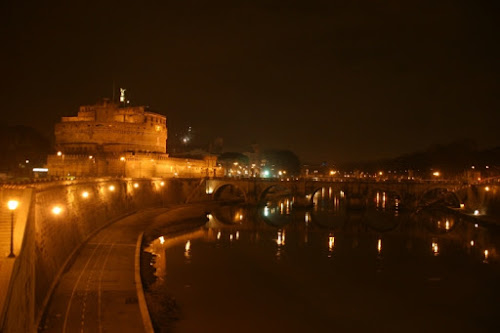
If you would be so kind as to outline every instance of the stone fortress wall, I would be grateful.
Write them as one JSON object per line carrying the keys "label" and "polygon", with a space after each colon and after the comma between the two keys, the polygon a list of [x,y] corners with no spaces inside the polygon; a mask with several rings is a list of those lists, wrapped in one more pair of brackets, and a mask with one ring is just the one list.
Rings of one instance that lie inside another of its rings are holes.
{"label": "stone fortress wall", "polygon": [[120,104],[114,103],[105,100],[101,103],[90,106],[81,106],[77,117],[63,117],[60,123],[55,124],[56,149],[67,153],[78,154],[95,154],[101,152],[111,152],[140,151],[147,152],[166,153],[166,141],[167,137],[166,116],[147,111],[145,106],[134,107],[120,106]]}
{"label": "stone fortress wall", "polygon": [[167,129],[165,116],[150,111],[144,106],[130,106],[104,100],[96,105],[81,106],[77,117],[63,117],[60,123],[56,124],[55,129],[56,149],[59,153],[48,156],[47,166],[49,170],[49,175],[61,177],[73,176],[80,177],[93,177],[110,176],[139,178],[162,177],[180,177],[184,178],[215,177],[224,175],[222,169],[216,165],[216,157],[208,156],[201,160],[177,158],[170,158],[166,151]]}
{"label": "stone fortress wall", "polygon": [[92,155],[50,155],[48,158],[48,166],[50,175],[54,176],[65,177],[69,176],[82,177],[110,176],[140,178],[158,177],[189,178],[212,177],[222,177],[224,174],[222,168],[217,166],[215,157],[208,157],[203,160],[192,159],[172,158],[166,156],[166,154],[142,153],[122,153],[120,154]]}

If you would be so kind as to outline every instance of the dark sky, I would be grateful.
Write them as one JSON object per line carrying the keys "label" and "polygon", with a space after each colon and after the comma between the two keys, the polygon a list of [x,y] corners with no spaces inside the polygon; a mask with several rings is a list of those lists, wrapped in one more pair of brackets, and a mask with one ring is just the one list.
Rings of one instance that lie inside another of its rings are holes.
{"label": "dark sky", "polygon": [[380,158],[427,148],[431,143],[445,143],[462,138],[473,138],[483,147],[500,146],[498,24],[494,21],[500,11],[495,1],[259,1],[136,1],[131,6],[125,1],[66,1],[62,2],[42,1],[2,0],[0,7],[2,123],[30,125],[50,134],[53,124],[62,116],[75,115],[79,105],[92,104],[102,97],[111,97],[113,80],[117,87],[127,87],[132,103],[149,105],[167,116],[170,134],[191,125],[203,141],[222,136],[226,150],[243,149],[254,141],[264,148],[284,148],[293,150],[305,161],[339,162]]}

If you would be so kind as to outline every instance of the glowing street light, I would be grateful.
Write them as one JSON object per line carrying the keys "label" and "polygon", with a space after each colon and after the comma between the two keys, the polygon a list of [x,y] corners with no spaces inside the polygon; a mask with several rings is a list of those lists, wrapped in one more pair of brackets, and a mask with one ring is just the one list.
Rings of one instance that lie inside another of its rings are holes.
{"label": "glowing street light", "polygon": [[14,219],[14,212],[17,208],[19,204],[19,202],[15,200],[12,200],[8,201],[8,208],[11,212],[11,231],[10,248],[10,252],[8,256],[10,258],[14,258],[15,256],[14,252],[13,251],[13,239]]}
{"label": "glowing street light", "polygon": [[52,213],[55,215],[59,215],[62,211],[62,208],[59,206],[54,206],[52,209]]}
{"label": "glowing street light", "polygon": [[437,242],[435,241],[433,241],[431,245],[433,253],[434,253],[434,256],[437,256],[439,253],[439,247]]}
{"label": "glowing street light", "polygon": [[438,177],[441,175],[439,171],[435,171],[434,173],[433,171],[433,176]]}
{"label": "glowing street light", "polygon": [[83,199],[84,198],[88,198],[89,197],[89,193],[86,191],[85,190],[82,194]]}
{"label": "glowing street light", "polygon": [[57,156],[62,156],[62,152],[60,151],[58,151],[57,154]]}
{"label": "glowing street light", "polygon": [[138,183],[134,183],[133,186],[135,188],[139,188],[139,184]]}
{"label": "glowing street light", "polygon": [[113,192],[115,190],[115,186],[113,185],[111,185],[108,187],[109,191]]}

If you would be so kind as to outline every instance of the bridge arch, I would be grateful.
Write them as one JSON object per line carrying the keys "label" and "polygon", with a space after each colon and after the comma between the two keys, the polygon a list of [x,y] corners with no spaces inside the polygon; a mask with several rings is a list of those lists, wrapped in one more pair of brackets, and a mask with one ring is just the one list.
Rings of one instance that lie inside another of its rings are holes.
{"label": "bridge arch", "polygon": [[273,184],[266,187],[262,190],[258,196],[258,203],[261,203],[265,201],[267,195],[272,193],[274,190],[278,190],[282,192],[284,196],[285,195],[292,195],[292,191],[288,186],[284,186],[280,184]]}
{"label": "bridge arch", "polygon": [[420,210],[417,213],[419,223],[431,234],[437,236],[443,236],[451,234],[458,230],[467,231],[462,228],[466,227],[461,218],[449,212],[440,209],[435,207],[427,207]]}
{"label": "bridge arch", "polygon": [[240,187],[239,186],[232,183],[225,183],[219,185],[213,190],[212,195],[213,199],[215,200],[219,200],[223,194],[223,192],[227,190],[231,192],[229,193],[233,193],[235,192],[240,193],[243,198],[244,202],[247,202],[247,193]]}
{"label": "bridge arch", "polygon": [[428,206],[440,202],[450,205],[456,208],[459,208],[462,201],[455,191],[448,189],[450,188],[439,186],[429,188],[422,192],[422,194],[418,196],[417,202],[417,206],[421,207],[424,206]]}
{"label": "bridge arch", "polygon": [[[314,198],[317,193],[321,191],[321,192],[325,191],[326,192],[331,190],[331,191],[335,193],[338,192],[341,197],[345,196],[346,191],[345,189],[338,186],[334,186],[338,184],[334,184],[333,186],[329,186],[325,185],[317,186],[309,190],[309,193],[306,193],[306,195],[310,204],[314,204]],[[328,194],[326,193],[322,193],[322,195]]]}
{"label": "bridge arch", "polygon": [[368,191],[367,196],[367,203],[368,207],[380,208],[392,210],[399,210],[403,206],[409,205],[408,201],[410,201],[409,194],[404,195],[404,193],[399,190],[393,188],[389,188],[376,186]]}

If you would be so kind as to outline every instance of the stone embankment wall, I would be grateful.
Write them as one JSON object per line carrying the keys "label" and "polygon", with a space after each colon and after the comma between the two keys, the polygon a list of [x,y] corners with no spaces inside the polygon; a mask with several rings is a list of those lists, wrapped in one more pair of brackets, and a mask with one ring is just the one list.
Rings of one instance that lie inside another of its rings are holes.
{"label": "stone embankment wall", "polygon": [[488,216],[492,218],[498,218],[500,224],[500,185],[475,185],[460,191],[459,196],[464,199],[465,210],[471,212],[478,210],[480,215],[484,215]]}
{"label": "stone embankment wall", "polygon": [[[0,332],[33,332],[34,304],[34,290],[35,286],[34,273],[35,234],[34,229],[34,192],[32,188],[9,186],[0,190],[0,227],[6,227],[7,233],[0,232]],[[10,223],[11,213],[7,208],[8,200],[16,200],[20,204],[14,212],[13,247],[13,253],[17,256],[14,258],[6,257],[10,252]]]}
{"label": "stone embankment wall", "polygon": [[[0,315],[0,331],[11,332],[32,332],[40,320],[53,289],[69,261],[85,241],[97,231],[119,217],[144,208],[184,202],[195,193],[197,200],[209,199],[208,195],[202,196],[205,185],[203,179],[121,179],[103,178],[90,181],[78,181],[56,182],[34,185],[30,188],[18,189],[17,197],[22,199],[19,207],[26,211],[24,215],[20,214],[16,221],[16,259],[9,262],[13,264],[6,280],[8,293],[0,296],[5,304]],[[2,188],[0,199],[4,199],[1,204],[4,211],[4,201],[13,194]],[[55,206],[60,208],[59,214],[54,213]],[[2,266],[2,275],[6,272]]]}

